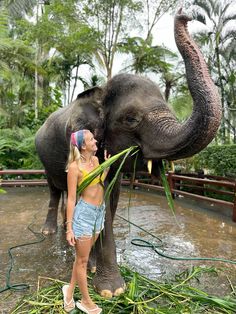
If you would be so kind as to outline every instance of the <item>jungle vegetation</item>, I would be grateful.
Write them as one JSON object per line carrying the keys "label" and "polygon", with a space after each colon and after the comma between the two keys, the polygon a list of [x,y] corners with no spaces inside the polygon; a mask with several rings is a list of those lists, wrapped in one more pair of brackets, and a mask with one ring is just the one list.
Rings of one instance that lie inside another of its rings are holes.
{"label": "jungle vegetation", "polygon": [[[155,80],[162,87],[163,95],[172,107],[179,119],[183,121],[189,116],[191,109],[191,100],[186,83],[183,63],[179,54],[162,45],[155,44],[155,36],[158,36],[158,23],[165,13],[173,16],[179,5],[178,0],[116,0],[66,0],[1,0],[0,5],[0,168],[37,168],[42,167],[35,155],[34,142],[35,133],[49,115],[58,108],[66,105],[76,98],[79,85],[81,90],[104,83],[116,73],[117,61],[122,60],[121,70],[148,76]],[[184,3],[203,27],[193,34],[204,53],[213,79],[219,90],[221,96],[223,117],[221,126],[213,145],[236,144],[236,75],[235,30],[236,10],[232,0],[221,1],[203,0],[191,0]]]}

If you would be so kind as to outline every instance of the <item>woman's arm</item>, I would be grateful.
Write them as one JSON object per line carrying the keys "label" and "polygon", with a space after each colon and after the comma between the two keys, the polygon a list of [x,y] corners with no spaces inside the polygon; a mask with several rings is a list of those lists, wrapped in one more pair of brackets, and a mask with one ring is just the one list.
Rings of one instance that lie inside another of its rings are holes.
{"label": "woman's arm", "polygon": [[78,181],[79,173],[78,167],[76,162],[71,163],[71,164],[68,169],[67,179],[68,195],[67,202],[66,219],[67,217],[66,226],[67,229],[66,234],[66,238],[70,245],[74,246],[75,244],[75,240],[72,228],[72,223],[74,210],[76,202],[76,194]]}

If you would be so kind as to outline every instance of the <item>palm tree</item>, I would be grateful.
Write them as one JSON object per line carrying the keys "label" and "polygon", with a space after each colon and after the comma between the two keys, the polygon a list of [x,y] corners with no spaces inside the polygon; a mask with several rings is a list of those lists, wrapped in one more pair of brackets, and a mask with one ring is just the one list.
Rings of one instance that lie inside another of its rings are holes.
{"label": "palm tree", "polygon": [[[15,22],[15,19],[20,19],[33,10],[34,7],[37,6],[37,11],[38,13],[38,8],[39,0],[3,0],[0,4],[0,12],[1,16],[5,16],[6,18],[4,19],[8,19],[13,26]],[[35,57],[35,63],[34,67],[35,71],[35,118],[37,118],[38,106],[38,71],[37,60]],[[4,42],[10,41],[14,42],[12,37],[11,39],[9,35],[6,35],[6,34],[10,32],[9,31],[5,32],[5,36],[6,36],[5,41],[0,41],[0,51],[5,48],[4,47]],[[8,65],[7,67],[5,62],[1,62],[1,66],[7,70],[8,70]],[[4,25],[7,29],[7,24],[10,22],[8,22]],[[35,54],[37,57],[37,53],[38,49],[36,47],[36,54]],[[2,25],[2,21],[1,19],[1,23],[0,28]],[[42,4],[45,1],[41,1]],[[21,42],[21,45],[23,45],[23,42]],[[31,61],[30,59],[30,63],[32,63]],[[17,41],[20,42],[20,40]]]}
{"label": "palm tree", "polygon": [[0,83],[0,105],[1,127],[12,127],[15,125],[21,125],[23,121],[26,110],[26,103],[30,101],[29,92],[32,96],[32,86],[30,83],[34,67],[32,60],[34,52],[33,49],[17,38],[12,38],[9,29],[8,21],[10,20],[6,10],[1,3],[0,10]]}
{"label": "palm tree", "polygon": [[193,0],[193,16],[199,21],[203,23],[207,26],[206,30],[200,34],[201,42],[206,44],[211,49],[210,54],[209,61],[211,69],[215,67],[217,76],[216,83],[219,87],[221,92],[222,110],[223,117],[221,130],[222,134],[222,140],[225,144],[226,140],[226,123],[228,112],[224,85],[223,78],[223,72],[222,65],[224,57],[223,52],[228,45],[233,43],[230,39],[235,38],[236,34],[236,30],[229,27],[234,22],[235,24],[236,17],[236,13],[231,10],[234,0]]}
{"label": "palm tree", "polygon": [[31,10],[33,9],[37,2],[37,0],[4,0],[0,2],[0,8],[4,8],[3,7],[7,8],[9,13],[10,17],[17,18],[21,17],[26,14]]}
{"label": "palm tree", "polygon": [[[227,106],[228,112],[228,116],[226,120],[227,125],[229,130],[233,133],[233,141],[236,145],[236,83],[235,85],[236,79],[236,75],[235,71],[236,65],[236,51],[235,38],[232,38],[228,43],[228,44],[224,49],[220,51],[220,53],[222,57],[222,64],[223,74],[222,79],[224,83],[225,93],[225,98]],[[228,132],[228,137],[230,137],[230,132]]]}

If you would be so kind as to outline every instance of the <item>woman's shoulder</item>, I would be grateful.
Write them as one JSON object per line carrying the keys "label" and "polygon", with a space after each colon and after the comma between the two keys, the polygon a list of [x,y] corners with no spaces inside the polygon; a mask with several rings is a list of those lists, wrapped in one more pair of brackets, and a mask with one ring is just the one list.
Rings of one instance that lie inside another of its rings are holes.
{"label": "woman's shoulder", "polygon": [[68,171],[69,173],[73,173],[78,175],[79,173],[79,166],[77,161],[73,161],[73,163],[72,161],[68,167]]}

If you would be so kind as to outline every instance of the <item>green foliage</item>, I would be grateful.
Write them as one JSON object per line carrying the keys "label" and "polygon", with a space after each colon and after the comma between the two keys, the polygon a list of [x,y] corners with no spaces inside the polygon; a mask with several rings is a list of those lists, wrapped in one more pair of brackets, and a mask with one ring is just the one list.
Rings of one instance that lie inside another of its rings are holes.
{"label": "green foliage", "polygon": [[[183,313],[181,314],[200,313],[206,313],[231,314],[235,313],[236,307],[236,302],[233,293],[234,291],[231,285],[232,295],[220,297],[212,295],[196,287],[203,277],[210,279],[217,274],[216,270],[211,267],[194,267],[179,274],[172,279],[165,282],[155,281],[149,279],[136,272],[134,272],[125,267],[121,267],[121,272],[127,284],[127,291],[119,296],[111,299],[106,299],[95,293],[92,287],[91,277],[88,278],[89,286],[89,292],[95,303],[103,309],[102,313],[107,314],[115,313],[128,314],[134,313],[139,314],[149,313],[170,314]],[[11,313],[16,314],[26,313],[33,314],[47,313],[56,314],[64,314],[63,305],[63,299],[61,290],[62,286],[66,282],[46,277],[39,277],[38,286],[38,291],[23,298]],[[75,299],[80,301],[81,295],[78,288],[75,288]],[[45,286],[45,280],[49,282]],[[78,312],[73,310],[72,312]]]}
{"label": "green foliage", "polygon": [[130,65],[130,69],[135,71],[135,73],[140,73],[155,72],[153,73],[162,72],[168,72],[173,66],[169,63],[165,61],[166,57],[172,60],[176,58],[176,54],[164,47],[160,46],[152,46],[152,36],[145,40],[143,38],[135,36],[137,37],[131,37],[125,38],[122,42],[118,44],[119,51],[125,53],[132,53],[132,64]]}
{"label": "green foliage", "polygon": [[103,198],[108,199],[110,195],[112,189],[123,165],[127,157],[132,153],[132,155],[138,153],[137,146],[132,146],[112,156],[101,164],[87,175],[83,181],[79,186],[77,192],[80,194],[91,182],[107,168],[108,168],[121,157],[123,156],[123,160],[122,160],[116,173],[106,190],[105,197]]}
{"label": "green foliage", "polygon": [[[210,145],[198,154],[186,159],[179,160],[175,162],[175,173],[178,174],[178,172],[186,173],[197,172],[204,169],[204,173],[217,176],[221,176],[231,178],[236,178],[236,145]],[[231,202],[234,202],[234,195],[229,195],[223,194],[220,192],[227,191],[232,192],[232,188],[223,187],[215,185],[207,185],[205,182],[204,186],[205,190],[203,195],[206,196]],[[196,188],[181,187],[181,189],[189,192],[198,193],[202,191]],[[214,188],[215,191],[210,190]],[[208,188],[211,189],[207,191]],[[188,184],[188,182],[185,183]]]}
{"label": "green foliage", "polygon": [[26,128],[22,129],[18,128],[8,129],[0,130],[0,168],[9,169],[16,169],[20,168],[25,169],[43,169],[42,165],[37,155],[34,143],[35,135],[30,129]]}
{"label": "green foliage", "polygon": [[204,168],[209,170],[210,173],[215,175],[226,176],[236,176],[236,145],[222,145],[220,146],[210,146],[205,149],[197,155],[194,157],[195,163],[195,168],[202,169]]}
{"label": "green foliage", "polygon": [[205,169],[209,173],[213,175],[225,176],[232,177],[236,177],[236,145],[232,144],[233,145],[211,145],[206,148],[198,154],[192,157],[182,160],[176,161],[176,167],[180,167],[186,171],[197,171],[201,169]]}
{"label": "green foliage", "polygon": [[188,90],[183,86],[182,85],[182,89],[176,96],[171,98],[170,100],[170,104],[178,120],[181,122],[185,121],[191,114],[193,106],[193,103],[192,98]]}
{"label": "green foliage", "polygon": [[162,160],[162,163],[160,169],[160,174],[162,182],[166,196],[168,204],[170,208],[171,209],[174,216],[176,219],[175,213],[175,209],[173,200],[172,195],[171,193],[169,184],[166,177],[166,166],[164,160]]}
{"label": "green foliage", "polygon": [[95,53],[95,56],[100,66],[102,66],[106,71],[107,80],[111,78],[114,60],[116,54],[118,49],[118,44],[121,40],[121,38],[126,36],[134,27],[135,21],[135,16],[142,8],[142,2],[137,0],[117,0],[119,1],[96,0],[92,1],[82,0],[79,5],[80,13],[83,17],[87,21],[88,25],[92,25],[97,31],[97,49]]}
{"label": "green foliage", "polygon": [[38,129],[45,121],[49,116],[52,113],[61,107],[62,107],[62,103],[61,98],[62,96],[60,90],[56,88],[53,88],[49,87],[48,90],[48,95],[49,105],[46,106],[46,105],[41,102],[38,106],[38,119],[35,119],[35,114],[34,109],[31,105],[31,107],[26,109],[24,119],[24,125],[28,128],[33,129],[31,130],[37,131]]}
{"label": "green foliage", "polygon": [[195,19],[205,24],[204,30],[197,34],[196,39],[201,46],[205,50],[205,54],[210,71],[215,80],[217,87],[218,85],[221,96],[222,112],[221,132],[219,133],[219,137],[222,143],[227,144],[232,142],[236,143],[236,109],[236,90],[234,82],[235,76],[234,77],[236,63],[235,52],[235,41],[236,31],[235,27],[236,15],[232,7],[234,0],[221,1],[217,0],[214,1],[210,0],[200,1],[202,0],[193,0],[193,15]]}

